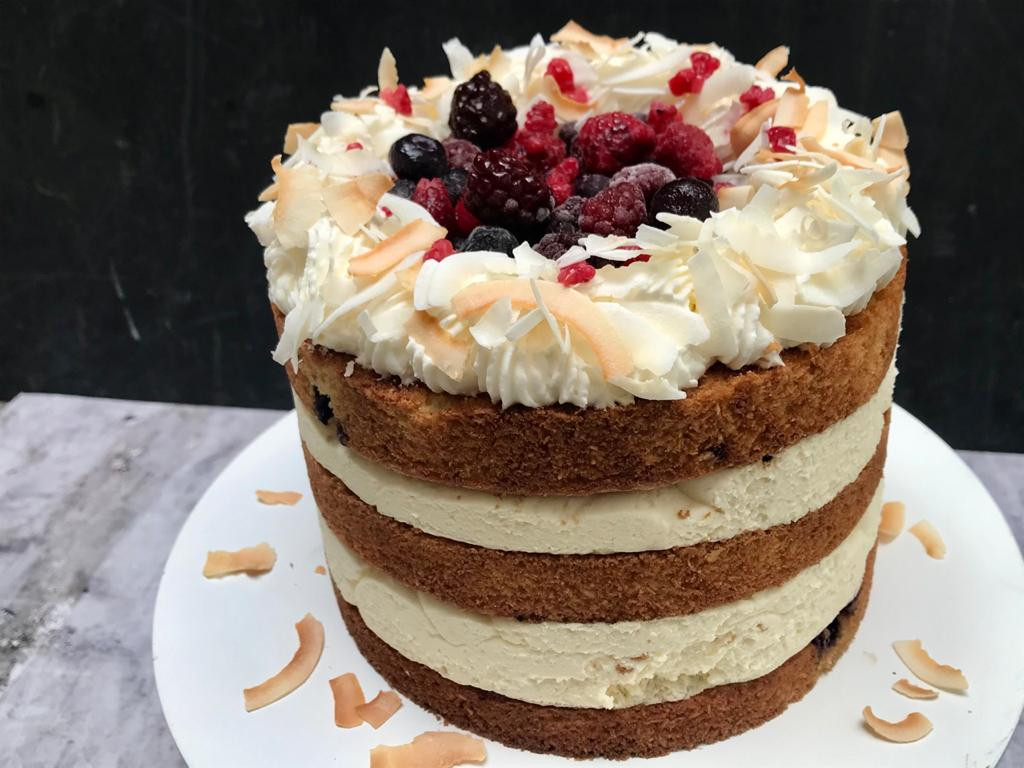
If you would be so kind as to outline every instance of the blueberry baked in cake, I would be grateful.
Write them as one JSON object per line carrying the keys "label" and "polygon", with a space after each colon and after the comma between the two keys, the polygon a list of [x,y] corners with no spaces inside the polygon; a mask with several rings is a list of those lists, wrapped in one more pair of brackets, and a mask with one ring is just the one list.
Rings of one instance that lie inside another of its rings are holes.
{"label": "blueberry baked in cake", "polygon": [[444,44],[452,73],[404,84],[390,50],[380,56],[377,85],[352,98],[335,97],[318,122],[291,124],[259,207],[246,218],[262,245],[279,341],[274,356],[290,376],[308,470],[341,615],[362,653],[396,689],[448,722],[518,748],[578,757],[653,756],[727,738],[773,718],[806,693],[846,650],[866,609],[871,583],[903,292],[907,235],[919,229],[908,205],[907,135],[899,111],[870,119],[840,107],[831,91],[805,83],[780,46],[751,66],[715,44],[689,45],[649,31],[628,39],[596,35],[571,22],[546,41],[475,55],[455,38]]}

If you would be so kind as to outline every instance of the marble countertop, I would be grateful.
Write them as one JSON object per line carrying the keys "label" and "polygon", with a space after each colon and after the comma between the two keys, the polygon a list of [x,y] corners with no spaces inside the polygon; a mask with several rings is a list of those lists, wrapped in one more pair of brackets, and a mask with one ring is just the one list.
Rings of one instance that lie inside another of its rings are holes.
{"label": "marble countertop", "polygon": [[[0,410],[0,654],[0,763],[19,768],[145,766],[156,768],[184,765],[164,722],[154,685],[150,649],[153,605],[163,565],[180,526],[203,491],[237,452],[280,416],[280,412],[28,394],[19,396]],[[961,451],[961,455],[989,489],[1010,522],[1019,545],[1024,545],[1024,455]],[[1024,767],[1024,729],[1019,726],[999,768]]]}

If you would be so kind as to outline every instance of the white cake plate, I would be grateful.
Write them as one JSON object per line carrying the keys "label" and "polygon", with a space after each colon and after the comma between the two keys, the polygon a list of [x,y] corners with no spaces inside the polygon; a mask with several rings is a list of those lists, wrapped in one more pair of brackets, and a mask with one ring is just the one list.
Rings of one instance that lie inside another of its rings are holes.
{"label": "white cake plate", "polygon": [[[927,558],[918,540],[905,533],[892,543],[880,546],[870,604],[855,641],[836,666],[804,699],[765,725],[724,742],[651,760],[591,763],[615,767],[720,766],[920,766],[962,768],[994,766],[1008,742],[1024,704],[1024,563],[1006,522],[982,484],[942,440],[908,413],[894,406],[887,465],[885,499],[906,502],[908,525],[926,516],[946,539],[950,554],[942,561]],[[348,730],[335,727],[328,678],[355,671],[368,697],[388,685],[360,656],[340,617],[328,576],[313,571],[324,563],[316,510],[307,481],[294,414],[289,414],[263,433],[235,459],[204,494],[183,527],[166,564],[156,604],[153,631],[153,657],[158,690],[168,725],[190,768],[367,766],[373,745],[406,743],[423,731],[445,729],[435,717],[406,700],[402,709],[376,732],[367,725]],[[280,701],[254,713],[245,713],[241,691],[278,671],[297,649],[294,624],[309,611],[325,625],[326,647],[318,667],[304,686]],[[889,689],[899,677],[914,679],[891,650],[892,640],[920,638],[935,659],[962,668],[971,683],[968,695],[942,693],[936,701],[910,701]],[[278,551],[278,565],[266,576],[207,580],[200,576],[208,549],[233,549],[267,541]],[[895,721],[917,709],[934,723],[934,732],[919,743],[901,745],[879,741],[862,726],[861,709],[869,704],[880,717]],[[488,768],[579,768],[580,762],[522,752],[488,741]],[[295,506],[263,506],[254,497],[257,489],[302,491],[304,498]]]}

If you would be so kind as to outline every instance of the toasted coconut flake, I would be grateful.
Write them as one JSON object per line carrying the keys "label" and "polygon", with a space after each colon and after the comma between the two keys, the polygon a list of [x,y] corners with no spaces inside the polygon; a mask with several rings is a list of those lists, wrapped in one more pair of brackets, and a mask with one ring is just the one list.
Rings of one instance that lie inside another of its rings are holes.
{"label": "toasted coconut flake", "polygon": [[276,562],[276,551],[264,542],[255,546],[243,548],[236,551],[215,550],[208,552],[207,559],[203,569],[203,576],[207,578],[219,578],[230,574],[241,573],[255,574],[269,572]]}
{"label": "toasted coconut flake", "polygon": [[282,505],[293,506],[302,498],[302,494],[294,491],[281,491],[257,490],[256,493],[257,500],[261,503],[267,505]]}
{"label": "toasted coconut flake", "polygon": [[261,191],[258,197],[258,202],[265,202],[278,199],[279,189],[278,184],[274,182]]}
{"label": "toasted coconut flake", "polygon": [[356,98],[354,99],[339,99],[332,102],[330,107],[334,111],[340,111],[352,114],[363,115],[373,114],[376,107],[382,102],[376,98]]}
{"label": "toasted coconut flake", "polygon": [[321,125],[318,123],[292,123],[287,126],[283,147],[284,154],[292,155],[298,150],[298,138],[308,139]]}
{"label": "toasted coconut flake", "polygon": [[356,707],[356,711],[363,721],[369,724],[376,730],[393,716],[402,706],[401,698],[393,691],[385,690],[378,693],[376,697],[369,702]]}
{"label": "toasted coconut flake", "polygon": [[406,224],[396,233],[367,252],[351,259],[348,266],[349,273],[354,276],[376,276],[386,271],[400,262],[407,256],[417,251],[425,250],[437,240],[443,238],[448,231],[444,228],[420,219],[416,219]]}
{"label": "toasted coconut flake", "polygon": [[806,82],[798,72],[794,66],[785,75],[780,78],[781,81],[794,82],[798,87],[798,92],[802,94],[806,92]]}
{"label": "toasted coconut flake", "polygon": [[882,134],[878,141],[879,146],[895,150],[905,150],[909,144],[909,137],[900,111],[896,110],[872,120],[872,128],[877,131],[880,123],[884,117],[884,124],[882,128]]}
{"label": "toasted coconut flake", "polygon": [[738,155],[751,144],[753,140],[757,137],[764,122],[773,116],[779,104],[779,99],[773,99],[762,104],[739,118],[730,131],[730,143],[734,153]]}
{"label": "toasted coconut flake", "polygon": [[893,647],[899,657],[915,676],[932,686],[952,691],[963,692],[968,689],[968,682],[962,671],[954,667],[936,662],[923,648],[920,640],[894,641]]}
{"label": "toasted coconut flake", "polygon": [[[578,291],[548,282],[537,282],[536,286],[546,307],[553,316],[581,334],[594,351],[606,379],[628,375],[633,369],[632,356],[626,343],[615,326],[608,320],[593,301]],[[514,308],[533,308],[539,306],[529,281],[525,279],[511,279],[472,284],[458,292],[452,300],[453,309],[458,316],[463,317],[485,310],[499,299],[507,296]]]}
{"label": "toasted coconut flake", "polygon": [[403,286],[407,291],[414,291],[416,281],[423,265],[422,260],[395,273],[399,284]]}
{"label": "toasted coconut flake", "polygon": [[550,37],[551,41],[560,43],[572,48],[581,49],[585,53],[588,49],[596,57],[606,57],[628,42],[628,38],[620,38],[616,39],[606,35],[596,35],[590,32],[573,20],[571,20]]}
{"label": "toasted coconut flake", "polygon": [[902,678],[892,685],[892,690],[911,699],[915,699],[930,700],[938,697],[938,692],[930,688],[915,685],[905,678]]}
{"label": "toasted coconut flake", "polygon": [[353,235],[374,216],[380,198],[392,187],[394,182],[387,174],[373,173],[361,176],[353,180],[327,186],[323,191],[323,200],[329,214],[346,235]]}
{"label": "toasted coconut flake", "polygon": [[877,149],[877,158],[885,165],[888,172],[902,168],[910,168],[905,151],[882,146]]}
{"label": "toasted coconut flake", "polygon": [[739,208],[744,206],[748,202],[752,195],[754,188],[750,185],[735,185],[737,186],[721,187],[717,194],[720,210],[725,210],[729,208]]}
{"label": "toasted coconut flake", "polygon": [[570,98],[561,91],[553,76],[545,75],[542,80],[543,84],[542,89],[546,98],[554,106],[559,117],[568,120],[578,120],[590,112],[593,106],[593,102],[580,102]]}
{"label": "toasted coconut flake", "polygon": [[276,182],[278,189],[278,199],[273,212],[275,232],[282,246],[286,248],[305,247],[308,241],[308,230],[322,214],[321,183],[318,171],[313,166],[283,167],[279,155],[272,158],[271,165],[276,175]]}
{"label": "toasted coconut flake", "polygon": [[370,768],[452,768],[457,765],[470,763],[479,764],[486,760],[486,747],[482,740],[465,734],[452,732],[428,732],[416,737],[411,743],[398,746],[379,746],[372,749],[370,756]]}
{"label": "toasted coconut flake", "polygon": [[785,126],[799,129],[805,124],[809,111],[809,99],[805,93],[791,90],[786,90],[781,97],[773,118],[773,126]]}
{"label": "toasted coconut flake", "polygon": [[884,543],[891,542],[901,533],[905,523],[905,506],[902,502],[896,501],[888,502],[882,505],[881,520],[878,531],[879,540]]}
{"label": "toasted coconut flake", "polygon": [[912,712],[900,722],[890,722],[877,717],[873,712],[870,706],[863,709],[863,718],[870,729],[880,738],[897,743],[908,743],[920,740],[929,734],[934,726],[922,713]]}
{"label": "toasted coconut flake", "polygon": [[419,96],[426,100],[433,100],[439,98],[450,86],[452,82],[450,78],[445,76],[439,76],[435,77],[425,77],[423,86],[419,91]]}
{"label": "toasted coconut flake", "polygon": [[299,639],[299,647],[293,657],[281,671],[261,684],[243,691],[246,711],[254,711],[278,700],[295,690],[306,681],[315,668],[322,653],[324,642],[324,632],[322,624],[308,612],[295,626]]}
{"label": "toasted coconut flake", "polygon": [[378,67],[378,86],[380,91],[387,89],[394,89],[399,83],[398,72],[395,58],[389,48],[385,47],[382,51]]}
{"label": "toasted coconut flake", "polygon": [[321,575],[325,575],[327,572],[325,567],[321,565],[319,565],[314,568],[314,572],[317,574]]}
{"label": "toasted coconut flake", "polygon": [[808,109],[807,114],[803,123],[801,131],[804,135],[809,135],[820,141],[824,136],[827,130],[828,122],[828,103],[824,100],[813,103]]}
{"label": "toasted coconut flake", "polygon": [[407,322],[406,329],[410,339],[422,345],[433,363],[452,379],[459,380],[464,373],[470,350],[469,344],[452,336],[442,329],[435,318],[423,311],[416,311]]}
{"label": "toasted coconut flake", "polygon": [[781,44],[767,53],[756,63],[755,68],[774,78],[788,65],[790,48]]}
{"label": "toasted coconut flake", "polygon": [[923,545],[927,554],[934,559],[943,559],[947,553],[947,548],[938,530],[928,520],[921,520],[913,526],[909,528],[909,532],[917,538]]}
{"label": "toasted coconut flake", "polygon": [[344,728],[353,728],[362,725],[363,720],[357,709],[365,704],[365,696],[357,677],[352,673],[346,673],[328,680],[334,700],[334,718],[336,726]]}
{"label": "toasted coconut flake", "polygon": [[879,170],[878,164],[860,157],[852,153],[843,150],[825,147],[816,139],[810,136],[802,136],[798,142],[808,151],[826,155],[844,165],[855,168],[871,170]]}

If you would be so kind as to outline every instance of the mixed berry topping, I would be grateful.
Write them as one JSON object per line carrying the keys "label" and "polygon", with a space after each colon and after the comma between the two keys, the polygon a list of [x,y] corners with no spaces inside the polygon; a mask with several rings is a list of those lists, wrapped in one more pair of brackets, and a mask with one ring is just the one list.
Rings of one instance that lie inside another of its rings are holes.
{"label": "mixed berry topping", "polygon": [[537,252],[549,259],[556,260],[577,243],[584,233],[577,229],[566,229],[547,233],[541,239],[534,247]]}
{"label": "mixed berry topping", "polygon": [[599,174],[582,174],[578,178],[574,188],[574,194],[586,198],[593,197],[608,186],[611,180],[610,176]]}
{"label": "mixed berry topping", "polygon": [[454,253],[455,249],[454,245],[447,239],[439,239],[433,243],[429,249],[424,253],[423,260],[426,261],[432,260],[437,261],[441,261]]}
{"label": "mixed berry topping", "polygon": [[656,133],[660,133],[670,124],[681,121],[677,107],[666,103],[655,100],[650,105],[646,119],[648,123]]}
{"label": "mixed berry topping", "polygon": [[572,195],[553,211],[549,228],[551,232],[579,232],[579,220],[583,206],[587,199],[578,195]]}
{"label": "mixed berry topping", "polygon": [[500,149],[494,149],[482,153],[476,157],[469,175],[465,192],[466,208],[486,224],[498,225],[524,236],[537,232],[548,220],[554,207],[554,199],[541,171],[527,159]]}
{"label": "mixed berry topping", "polygon": [[571,65],[567,59],[560,57],[556,57],[551,60],[547,66],[545,74],[552,76],[558,86],[561,93],[571,100],[586,103],[589,98],[585,88],[575,85],[575,78]]}
{"label": "mixed berry topping", "polygon": [[568,287],[590,281],[596,275],[596,268],[585,261],[572,264],[562,268],[559,272],[557,278],[558,282]]}
{"label": "mixed berry topping", "polygon": [[468,179],[468,171],[461,168],[450,168],[441,178],[454,206],[462,196]]}
{"label": "mixed berry topping", "polygon": [[645,198],[648,202],[659,189],[675,179],[676,175],[667,167],[654,163],[641,163],[636,165],[626,167],[616,173],[610,180],[611,185],[627,182],[637,185],[641,190]]}
{"label": "mixed berry topping", "polygon": [[582,160],[585,170],[590,173],[612,174],[625,166],[637,163],[648,157],[655,144],[655,132],[648,124],[631,115],[621,112],[610,112],[589,118],[582,126],[573,144],[573,153]]}
{"label": "mixed berry topping", "polygon": [[740,95],[739,100],[745,107],[747,112],[775,98],[774,90],[770,87],[766,88],[757,85],[753,85],[746,91]]}
{"label": "mixed berry topping", "polygon": [[468,171],[472,164],[473,160],[481,149],[470,141],[453,137],[449,137],[442,142],[446,152],[449,165],[454,168],[459,168]]}
{"label": "mixed berry topping", "polygon": [[678,97],[688,93],[700,93],[703,87],[704,82],[720,65],[720,60],[707,52],[696,51],[690,55],[691,66],[678,71],[669,81],[669,90]]}
{"label": "mixed berry topping", "polygon": [[632,236],[640,225],[647,220],[647,208],[642,188],[631,181],[613,184],[583,204],[579,221],[582,231],[604,236],[611,235]]}
{"label": "mixed berry topping", "polygon": [[397,113],[408,116],[412,114],[412,106],[411,99],[406,86],[400,84],[395,87],[383,89],[380,93],[380,97],[385,103],[393,108]]}
{"label": "mixed berry topping", "polygon": [[411,200],[423,207],[439,224],[447,229],[455,228],[454,207],[444,182],[439,178],[430,179],[422,178],[418,181]]}
{"label": "mixed berry topping", "polygon": [[679,122],[670,124],[658,136],[653,155],[655,161],[667,167],[679,177],[692,176],[699,178],[708,179],[722,171],[722,163],[715,153],[713,143],[706,133],[697,126]]}
{"label": "mixed berry topping", "polygon": [[421,178],[431,178],[440,177],[447,169],[449,164],[444,146],[434,138],[421,134],[408,134],[394,142],[389,151],[389,161],[394,172],[401,179],[417,180]]}
{"label": "mixed berry topping", "polygon": [[783,126],[774,126],[767,129],[767,138],[772,151],[786,153],[793,153],[797,140],[796,134],[794,128]]}
{"label": "mixed berry topping", "polygon": [[490,251],[502,253],[511,256],[514,248],[520,243],[519,239],[508,230],[501,227],[481,225],[474,229],[464,243],[462,250],[467,251]]}
{"label": "mixed berry topping", "polygon": [[470,141],[482,149],[489,149],[502,145],[514,135],[517,129],[516,117],[517,111],[510,94],[498,84],[492,81],[490,74],[487,70],[483,70],[455,88],[452,100],[449,121],[453,136]]}
{"label": "mixed berry topping", "polygon": [[574,157],[570,157],[563,160],[548,172],[545,177],[554,197],[556,205],[560,205],[572,195],[575,183],[580,171],[580,162]]}
{"label": "mixed berry topping", "polygon": [[709,218],[712,212],[718,211],[718,199],[712,185],[700,179],[690,177],[672,181],[661,188],[653,197],[650,207],[650,224],[663,229],[668,226],[656,219],[657,213],[668,213],[689,216],[703,220]]}

